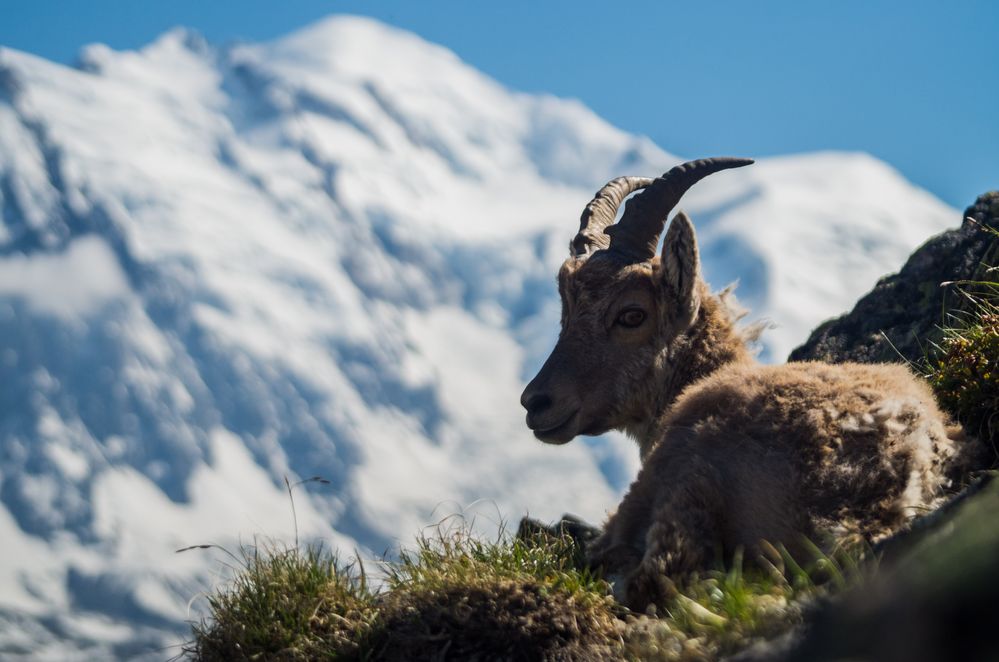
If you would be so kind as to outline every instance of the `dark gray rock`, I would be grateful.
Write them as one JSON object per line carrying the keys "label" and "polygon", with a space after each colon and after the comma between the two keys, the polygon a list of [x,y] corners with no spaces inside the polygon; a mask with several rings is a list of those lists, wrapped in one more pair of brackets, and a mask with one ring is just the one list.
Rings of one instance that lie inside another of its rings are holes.
{"label": "dark gray rock", "polygon": [[792,662],[846,660],[876,660],[907,662],[946,660],[999,660],[999,634],[996,630],[995,604],[999,598],[999,526],[994,515],[999,507],[999,482],[986,477],[974,492],[934,518],[908,543],[904,552],[889,559],[883,558],[878,574],[822,609],[789,651],[776,648],[756,658]]}
{"label": "dark gray rock", "polygon": [[814,360],[830,362],[886,362],[919,361],[925,356],[928,342],[940,337],[939,327],[948,323],[948,317],[966,306],[968,301],[951,285],[940,285],[960,281],[995,280],[995,276],[986,276],[984,265],[999,265],[999,237],[985,228],[999,228],[999,190],[983,194],[964,214],[964,220],[959,228],[945,232],[931,239],[913,253],[899,273],[884,277],[849,313],[820,325],[803,345],[794,350],[788,359],[793,361]]}
{"label": "dark gray rock", "polygon": [[526,541],[547,542],[567,536],[571,539],[575,546],[574,562],[577,567],[582,568],[586,566],[585,554],[587,546],[601,534],[602,530],[571,514],[565,514],[559,522],[552,524],[548,524],[529,517],[525,517],[521,519],[516,536],[518,540]]}

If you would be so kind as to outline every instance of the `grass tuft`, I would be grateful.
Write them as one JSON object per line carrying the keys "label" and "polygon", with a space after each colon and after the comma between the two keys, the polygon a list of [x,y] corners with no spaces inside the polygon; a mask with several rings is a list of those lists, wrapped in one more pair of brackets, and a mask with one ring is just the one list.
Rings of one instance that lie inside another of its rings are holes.
{"label": "grass tuft", "polygon": [[321,546],[303,548],[245,547],[241,549],[240,568],[230,583],[207,596],[211,619],[193,625],[193,639],[184,649],[185,656],[200,660],[314,660],[358,657],[363,653],[365,636],[378,614],[363,574],[352,565],[341,563],[337,556]]}
{"label": "grass tuft", "polygon": [[679,587],[679,593],[658,617],[631,615],[626,619],[624,659],[681,661],[696,660],[713,660],[742,651],[757,643],[770,640],[787,632],[803,622],[805,606],[816,598],[858,583],[869,568],[858,563],[858,549],[843,550],[829,556],[812,545],[814,557],[808,561],[793,558],[782,545],[776,548],[766,545],[770,552],[753,564],[743,565],[742,555],[737,553],[728,569],[712,571],[688,578]]}
{"label": "grass tuft", "polygon": [[980,301],[980,314],[967,324],[946,329],[935,359],[930,362],[927,376],[943,407],[954,414],[969,432],[985,440],[995,441],[999,432],[999,307],[990,302]]}
{"label": "grass tuft", "polygon": [[[999,267],[981,266],[982,280],[948,283],[944,285],[954,287],[964,304],[948,315],[949,325],[943,329],[943,339],[933,346],[922,367],[922,372],[933,388],[942,406],[959,420],[968,432],[978,437],[995,451],[999,449]],[[987,227],[989,232],[999,236],[999,232]]]}
{"label": "grass tuft", "polygon": [[610,654],[620,640],[618,615],[623,612],[610,597],[608,584],[593,573],[576,565],[578,551],[569,536],[530,540],[512,539],[501,533],[497,541],[485,541],[471,534],[459,520],[419,538],[414,550],[402,552],[397,561],[389,564],[384,594],[379,599],[384,614],[379,625],[381,646],[375,651],[379,659],[436,659],[445,655],[452,658],[525,659],[576,658]]}

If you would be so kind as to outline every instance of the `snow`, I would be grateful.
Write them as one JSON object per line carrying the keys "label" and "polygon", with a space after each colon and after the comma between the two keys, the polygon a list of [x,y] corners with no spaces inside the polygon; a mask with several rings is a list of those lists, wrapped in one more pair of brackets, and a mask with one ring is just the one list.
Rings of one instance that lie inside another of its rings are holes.
{"label": "snow", "polygon": [[[0,605],[33,614],[41,612],[47,600],[52,600],[52,593],[58,592],[61,587],[59,581],[51,579],[53,554],[44,541],[24,533],[6,509],[0,509],[0,535],[5,543],[0,546],[0,584],[5,588],[0,594]],[[31,567],[30,574],[31,582],[25,581],[26,566],[30,561]],[[39,588],[38,583],[45,581],[46,588]]]}
{"label": "snow", "polygon": [[[519,392],[553,346],[560,317],[554,278],[582,208],[596,189],[615,175],[661,173],[680,160],[643,138],[613,128],[578,102],[505,90],[442,47],[366,18],[334,17],[272,42],[217,48],[188,30],[173,30],[138,52],[90,46],[75,70],[0,48],[0,356],[5,373],[0,402],[0,535],[0,657],[29,649],[44,660],[162,656],[161,649],[177,643],[204,604],[194,598],[224,579],[219,550],[175,553],[182,546],[213,543],[228,549],[267,540],[317,540],[369,558],[411,541],[423,528],[459,512],[486,533],[527,513],[550,520],[570,511],[597,522],[613,507],[637,470],[637,449],[617,434],[556,447],[539,444],[524,427]],[[777,326],[765,338],[765,358],[777,362],[822,319],[841,312],[928,236],[958,222],[958,214],[865,154],[821,153],[762,159],[753,167],[721,173],[696,186],[681,203],[697,225],[706,276],[716,288],[740,278],[739,298]],[[285,483],[319,475],[330,482],[297,485],[293,519]]]}
{"label": "snow", "polygon": [[0,258],[0,297],[19,298],[35,311],[72,320],[98,313],[106,302],[129,296],[130,290],[127,281],[107,243],[96,237],[84,237],[71,243],[64,252],[42,255],[31,258],[17,254]]}

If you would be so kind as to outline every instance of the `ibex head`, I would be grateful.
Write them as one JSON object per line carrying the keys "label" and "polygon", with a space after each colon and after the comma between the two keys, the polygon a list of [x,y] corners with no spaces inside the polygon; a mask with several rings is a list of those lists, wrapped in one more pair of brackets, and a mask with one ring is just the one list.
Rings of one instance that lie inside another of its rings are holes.
{"label": "ibex head", "polygon": [[[521,403],[527,410],[527,423],[538,439],[550,443],[566,443],[579,434],[594,435],[616,428],[627,428],[650,416],[646,405],[655,399],[657,365],[697,317],[706,288],[701,279],[695,233],[689,218],[680,211],[669,226],[660,257],[655,252],[668,215],[688,188],[711,173],[754,163],[749,159],[719,158],[685,162],[658,178],[621,177],[604,186],[582,212],[580,230],[570,244],[570,255],[559,271],[558,282],[562,305],[561,333],[552,354],[523,393]],[[613,224],[619,206],[629,194],[645,189],[627,202],[620,222]]]}

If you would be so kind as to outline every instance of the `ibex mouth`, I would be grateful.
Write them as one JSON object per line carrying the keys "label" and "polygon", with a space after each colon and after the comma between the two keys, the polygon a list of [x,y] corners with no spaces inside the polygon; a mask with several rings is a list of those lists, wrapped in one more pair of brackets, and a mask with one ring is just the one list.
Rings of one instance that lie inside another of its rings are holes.
{"label": "ibex mouth", "polygon": [[575,423],[577,418],[578,410],[569,413],[569,415],[556,425],[544,428],[533,428],[534,435],[540,440],[546,443],[553,444],[564,444],[573,439],[577,434],[575,428]]}

